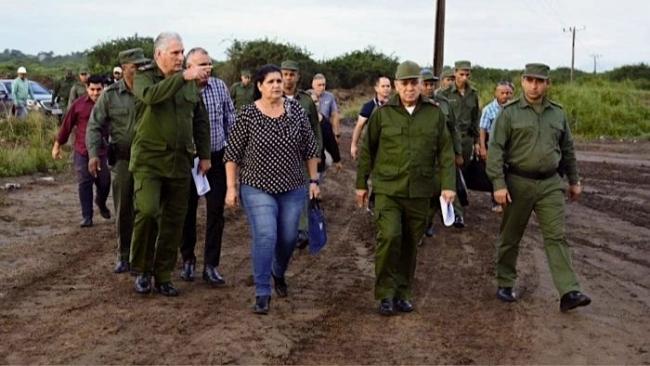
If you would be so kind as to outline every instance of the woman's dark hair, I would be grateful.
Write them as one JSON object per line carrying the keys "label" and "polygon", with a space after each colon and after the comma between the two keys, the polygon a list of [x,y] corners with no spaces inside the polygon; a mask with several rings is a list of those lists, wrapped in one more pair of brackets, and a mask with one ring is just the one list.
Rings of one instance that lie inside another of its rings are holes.
{"label": "woman's dark hair", "polygon": [[258,83],[263,83],[265,79],[268,74],[277,72],[281,74],[281,69],[277,65],[271,64],[267,64],[262,66],[256,71],[252,80],[253,84],[253,100],[257,100],[261,98],[261,93],[258,88]]}

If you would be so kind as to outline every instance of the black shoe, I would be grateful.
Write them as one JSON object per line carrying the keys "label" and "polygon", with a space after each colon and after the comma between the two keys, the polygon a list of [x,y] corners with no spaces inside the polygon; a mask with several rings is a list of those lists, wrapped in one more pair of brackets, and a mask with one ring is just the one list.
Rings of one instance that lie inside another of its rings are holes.
{"label": "black shoe", "polygon": [[499,287],[496,294],[496,297],[500,300],[504,302],[513,302],[517,301],[515,294],[512,289],[512,287]]}
{"label": "black shoe", "polygon": [[276,277],[276,276],[272,274],[272,275],[274,282],[275,291],[279,298],[280,297],[287,297],[288,295],[288,287],[286,281],[284,277]]}
{"label": "black shoe", "polygon": [[582,306],[586,306],[591,303],[591,299],[586,295],[578,291],[571,291],[561,297],[560,308],[561,312],[565,312],[574,308]]}
{"label": "black shoe", "polygon": [[464,220],[463,216],[457,215],[455,218],[453,225],[454,227],[459,228],[464,228],[465,226]]}
{"label": "black shoe", "polygon": [[225,285],[225,281],[223,278],[214,266],[205,266],[203,273],[203,280],[205,280],[209,284],[213,286],[220,286]]}
{"label": "black shoe", "polygon": [[99,206],[100,214],[104,219],[109,219],[111,218],[111,214],[110,210],[105,206],[107,205],[101,205],[103,206]]}
{"label": "black shoe", "polygon": [[189,282],[194,281],[195,273],[195,260],[189,260],[183,262],[182,270],[181,270],[180,274],[181,280]]}
{"label": "black shoe", "polygon": [[426,229],[425,234],[428,237],[432,237],[436,234],[435,233],[432,222],[431,224],[430,222]]}
{"label": "black shoe", "polygon": [[255,301],[254,309],[254,313],[264,315],[268,314],[270,306],[271,296],[256,296]]}
{"label": "black shoe", "polygon": [[383,299],[380,301],[379,312],[380,314],[386,316],[390,316],[395,314],[394,302],[393,299],[391,299],[385,298],[387,299]]}
{"label": "black shoe", "polygon": [[80,227],[85,228],[94,226],[93,225],[93,223],[92,218],[86,218],[82,220],[80,224]]}
{"label": "black shoe", "polygon": [[128,261],[120,260],[119,259],[114,268],[114,273],[121,273],[128,272],[130,269],[130,265]]}
{"label": "black shoe", "polygon": [[135,285],[134,287],[136,292],[140,294],[146,294],[150,293],[152,289],[151,284],[151,277],[147,274],[138,274],[136,277],[135,281]]}
{"label": "black shoe", "polygon": [[156,287],[156,291],[161,294],[165,296],[171,297],[175,297],[179,295],[179,291],[175,288],[171,282],[165,282],[158,284],[157,282]]}
{"label": "black shoe", "polygon": [[400,299],[396,299],[394,305],[395,309],[400,312],[411,312],[415,309],[414,308],[412,304],[409,300]]}
{"label": "black shoe", "polygon": [[296,246],[298,249],[302,249],[306,248],[309,242],[308,238],[308,234],[307,232],[303,230],[298,230],[298,235],[296,241]]}

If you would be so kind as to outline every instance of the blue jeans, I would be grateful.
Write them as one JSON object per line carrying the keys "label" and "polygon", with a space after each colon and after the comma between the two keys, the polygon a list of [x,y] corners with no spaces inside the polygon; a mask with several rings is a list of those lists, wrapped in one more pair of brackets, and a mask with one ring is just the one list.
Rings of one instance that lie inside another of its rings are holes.
{"label": "blue jeans", "polygon": [[298,225],[301,211],[307,195],[307,187],[301,187],[287,192],[276,194],[271,194],[255,188],[242,184],[240,193],[242,203],[248,219],[252,237],[252,262],[256,296],[271,296],[271,273],[277,277],[284,277],[296,243]]}

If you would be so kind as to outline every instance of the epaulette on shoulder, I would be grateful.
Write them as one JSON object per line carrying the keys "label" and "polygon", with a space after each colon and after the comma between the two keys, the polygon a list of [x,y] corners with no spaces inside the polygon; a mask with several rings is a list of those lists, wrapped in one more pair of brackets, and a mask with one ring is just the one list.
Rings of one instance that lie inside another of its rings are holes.
{"label": "epaulette on shoulder", "polygon": [[138,67],[138,71],[145,71],[152,70],[154,68],[154,64],[152,63],[148,63],[150,64],[141,65],[143,66]]}
{"label": "epaulette on shoulder", "polygon": [[311,94],[304,90],[300,89],[296,91],[298,92],[296,93],[301,94],[307,96],[311,98]]}
{"label": "epaulette on shoulder", "polygon": [[503,105],[503,108],[505,108],[515,104],[519,102],[520,98],[514,98]]}
{"label": "epaulette on shoulder", "polygon": [[103,92],[105,92],[114,91],[119,89],[118,82],[116,82],[112,84],[105,88]]}
{"label": "epaulette on shoulder", "polygon": [[435,100],[431,98],[427,97],[423,97],[423,101],[427,103],[431,104],[437,107],[439,107],[439,103]]}
{"label": "epaulette on shoulder", "polygon": [[563,109],[563,106],[559,103],[555,101],[548,99],[549,103],[561,109]]}

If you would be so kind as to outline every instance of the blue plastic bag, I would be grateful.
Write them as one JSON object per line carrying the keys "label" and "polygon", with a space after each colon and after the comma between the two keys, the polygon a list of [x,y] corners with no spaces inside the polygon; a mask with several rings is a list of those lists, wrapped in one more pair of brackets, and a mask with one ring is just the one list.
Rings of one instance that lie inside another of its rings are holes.
{"label": "blue plastic bag", "polygon": [[309,253],[313,255],[317,254],[327,243],[327,237],[326,222],[323,210],[320,205],[320,200],[311,198],[309,206],[309,223],[308,227],[309,235]]}

